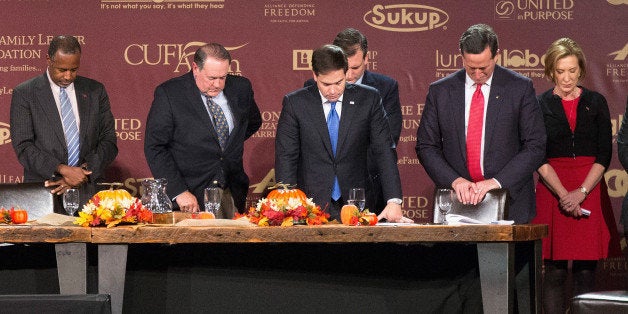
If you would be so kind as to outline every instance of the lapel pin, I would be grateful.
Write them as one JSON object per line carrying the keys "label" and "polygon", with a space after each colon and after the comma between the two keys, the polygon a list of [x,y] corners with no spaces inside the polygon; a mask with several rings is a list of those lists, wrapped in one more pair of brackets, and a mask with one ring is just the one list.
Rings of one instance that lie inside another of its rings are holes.
{"label": "lapel pin", "polygon": [[348,103],[353,104],[354,104],[354,101],[351,101]]}

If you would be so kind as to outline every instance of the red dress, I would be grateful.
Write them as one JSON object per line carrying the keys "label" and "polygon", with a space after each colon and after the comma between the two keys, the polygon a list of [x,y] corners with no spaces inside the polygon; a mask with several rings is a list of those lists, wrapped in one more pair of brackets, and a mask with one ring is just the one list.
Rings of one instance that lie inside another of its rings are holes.
{"label": "red dress", "polygon": [[[540,179],[536,188],[536,199],[537,215],[531,223],[548,225],[548,237],[543,239],[543,258],[553,260],[596,260],[617,254],[614,249],[609,252],[609,247],[615,247],[617,243],[611,244],[611,230],[616,229],[609,198],[603,178],[590,192],[580,207],[591,211],[591,216],[576,218],[567,214],[560,208],[556,197]],[[581,184],[589,172],[596,158],[592,156],[569,157],[549,158],[548,162],[554,169],[565,188],[569,191],[577,189]],[[562,101],[572,132],[575,128],[576,116],[572,106],[577,106],[578,100],[572,105],[573,101]]]}

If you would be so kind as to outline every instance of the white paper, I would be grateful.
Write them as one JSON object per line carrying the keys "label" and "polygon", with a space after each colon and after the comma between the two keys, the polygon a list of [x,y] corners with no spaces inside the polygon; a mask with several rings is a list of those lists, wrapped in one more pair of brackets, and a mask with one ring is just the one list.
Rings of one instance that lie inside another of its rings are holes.
{"label": "white paper", "polygon": [[[447,220],[448,224],[453,225],[459,225],[480,224],[485,224],[483,225],[489,224],[466,216],[455,214],[448,214],[447,216]],[[489,223],[491,224],[506,225],[510,225],[514,224],[514,221],[510,220],[499,220],[497,221],[493,221]]]}

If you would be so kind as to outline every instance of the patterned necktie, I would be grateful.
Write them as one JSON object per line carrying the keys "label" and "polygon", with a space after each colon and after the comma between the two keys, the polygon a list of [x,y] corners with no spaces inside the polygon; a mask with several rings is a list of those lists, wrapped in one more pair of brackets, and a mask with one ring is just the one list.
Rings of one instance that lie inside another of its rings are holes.
{"label": "patterned necktie", "polygon": [[481,167],[481,145],[483,128],[484,108],[484,97],[481,88],[482,84],[476,84],[477,86],[472,98],[471,102],[467,132],[467,164],[469,172],[473,181],[478,182],[484,180]]}
{"label": "patterned necktie", "polygon": [[[339,118],[335,108],[337,102],[330,102],[331,108],[327,118],[327,122],[328,130],[330,137],[332,149],[335,157],[336,151],[338,135],[339,123]],[[336,175],[334,178],[334,183],[332,191],[332,199],[336,201],[340,198],[341,194],[338,179]]]}
{"label": "patterned necktie", "polygon": [[219,142],[222,149],[224,150],[229,134],[229,127],[224,113],[222,109],[219,105],[212,101],[211,97],[206,96],[207,100],[207,104],[213,120],[216,133],[217,133]]}
{"label": "patterned necktie", "polygon": [[68,152],[68,166],[76,166],[78,165],[80,149],[80,139],[76,121],[69,98],[66,91],[66,88],[62,87],[60,89],[60,102],[61,106],[62,122],[64,130]]}

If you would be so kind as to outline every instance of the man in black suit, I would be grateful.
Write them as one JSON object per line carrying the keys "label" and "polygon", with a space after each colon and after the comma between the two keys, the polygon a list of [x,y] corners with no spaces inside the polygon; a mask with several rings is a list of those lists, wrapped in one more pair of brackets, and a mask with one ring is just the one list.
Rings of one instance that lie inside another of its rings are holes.
{"label": "man in black suit", "polygon": [[231,218],[236,210],[244,213],[249,181],[243,167],[243,159],[244,141],[257,131],[261,124],[261,116],[255,100],[250,81],[243,77],[228,74],[231,58],[229,53],[221,44],[211,43],[199,48],[195,54],[191,72],[169,80],[156,87],[154,99],[147,119],[145,149],[146,158],[154,177],[167,179],[167,192],[182,211],[195,212],[204,207],[203,201],[203,192],[206,187],[217,185],[224,190],[221,206],[224,212],[224,218]]}
{"label": "man in black suit", "polygon": [[[487,191],[501,187],[510,190],[509,218],[517,223],[527,223],[536,215],[533,173],[541,164],[545,155],[546,136],[542,114],[530,79],[496,64],[498,49],[497,36],[488,25],[478,24],[470,27],[460,38],[460,47],[464,68],[430,85],[417,135],[416,153],[428,174],[438,187],[454,188],[461,202],[475,204],[482,200]],[[471,164],[474,158],[469,158],[468,129],[472,128],[471,105],[479,88],[483,112],[479,116],[477,164]],[[471,167],[478,170],[474,177]]]}
{"label": "man in black suit", "polygon": [[314,50],[312,57],[312,66],[315,85],[297,90],[284,96],[282,112],[278,121],[275,151],[275,169],[276,181],[288,184],[295,184],[317,203],[323,207],[327,207],[332,219],[337,219],[341,208],[350,188],[357,187],[365,187],[368,180],[367,165],[367,150],[372,149],[375,162],[382,177],[384,195],[389,202],[379,217],[392,221],[401,221],[408,218],[402,217],[401,206],[401,186],[396,161],[396,156],[388,127],[385,120],[379,94],[375,89],[364,85],[346,84],[347,58],[341,48],[333,45],[326,45]]}
{"label": "man in black suit", "polygon": [[[346,28],[337,34],[332,44],[341,48],[347,56],[348,68],[346,75],[346,82],[353,84],[361,84],[373,87],[378,90],[382,99],[384,114],[386,118],[395,147],[397,146],[401,131],[402,125],[402,118],[398,87],[397,81],[387,76],[366,70],[368,62],[368,42],[366,36],[354,28]],[[367,159],[369,174],[370,191],[369,196],[373,205],[371,210],[379,214],[386,205],[379,176],[381,176],[377,169],[377,165],[374,161],[373,151],[369,150],[369,155]],[[315,85],[314,79],[310,79],[305,82],[304,87]]]}
{"label": "man in black suit", "polygon": [[[24,168],[24,182],[45,182],[46,186],[52,187],[52,193],[61,194],[68,188],[81,188],[81,201],[86,202],[96,191],[95,183],[103,179],[105,169],[115,158],[118,152],[113,118],[107,93],[103,85],[96,81],[76,74],[80,66],[81,47],[77,39],[71,36],[55,36],[50,43],[47,56],[47,69],[45,73],[20,84],[13,90],[10,118],[12,144],[19,160]],[[68,134],[74,134],[67,139]]]}

